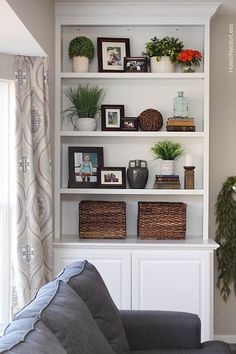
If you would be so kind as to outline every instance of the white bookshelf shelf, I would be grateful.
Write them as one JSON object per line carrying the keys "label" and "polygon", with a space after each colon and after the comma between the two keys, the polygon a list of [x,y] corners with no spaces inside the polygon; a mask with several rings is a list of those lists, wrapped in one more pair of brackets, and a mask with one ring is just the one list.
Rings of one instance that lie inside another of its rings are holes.
{"label": "white bookshelf shelf", "polygon": [[141,240],[135,235],[129,235],[124,239],[81,239],[76,235],[62,235],[61,239],[56,239],[54,242],[54,247],[58,248],[69,247],[74,248],[76,244],[81,247],[98,248],[109,248],[113,247],[118,248],[128,248],[131,246],[137,249],[164,249],[173,250],[179,249],[192,250],[201,249],[199,250],[207,249],[211,250],[216,248],[219,246],[212,240],[203,240],[202,236],[195,236],[189,237],[184,240]]}
{"label": "white bookshelf shelf", "polygon": [[202,72],[198,73],[128,73],[124,72],[120,73],[108,73],[98,72],[80,73],[66,72],[62,72],[61,74],[61,78],[64,79],[130,79],[136,80],[143,79],[182,79],[186,80],[199,79],[204,79],[206,74]]}
{"label": "white bookshelf shelf", "polygon": [[204,132],[175,132],[159,131],[151,132],[139,131],[135,132],[123,131],[112,132],[108,131],[61,131],[60,134],[61,137],[115,137],[129,137],[135,138],[148,137],[171,138],[169,137],[184,138],[204,138],[205,134]]}
{"label": "white bookshelf shelf", "polygon": [[61,188],[60,190],[60,194],[80,195],[136,195],[146,195],[144,196],[153,195],[169,195],[198,196],[202,196],[204,193],[203,189],[196,189],[192,190],[182,189],[161,189],[163,190],[157,189],[113,189],[103,188],[105,189],[97,188],[79,188],[81,189],[73,188]]}

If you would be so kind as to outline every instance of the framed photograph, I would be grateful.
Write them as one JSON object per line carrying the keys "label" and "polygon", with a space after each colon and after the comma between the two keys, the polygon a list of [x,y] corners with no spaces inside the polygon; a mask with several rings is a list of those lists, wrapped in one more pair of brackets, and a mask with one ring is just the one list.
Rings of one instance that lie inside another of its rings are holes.
{"label": "framed photograph", "polygon": [[121,119],[121,130],[126,131],[137,131],[138,129],[138,117],[125,117]]}
{"label": "framed photograph", "polygon": [[146,72],[148,71],[147,62],[147,58],[143,57],[125,57],[124,60],[124,68],[125,72],[132,72],[136,73],[141,72]]}
{"label": "framed photograph", "polygon": [[130,49],[129,38],[97,38],[98,58],[98,72],[124,72],[124,57],[130,56]]}
{"label": "framed photograph", "polygon": [[68,187],[71,188],[93,188],[97,187],[98,181],[98,168],[103,167],[103,147],[68,147],[69,174],[69,178]]}
{"label": "framed photograph", "polygon": [[126,188],[126,168],[124,167],[103,167],[98,169],[98,187],[101,188]]}
{"label": "framed photograph", "polygon": [[101,105],[101,114],[102,130],[105,131],[114,131],[121,130],[121,120],[124,116],[124,105]]}

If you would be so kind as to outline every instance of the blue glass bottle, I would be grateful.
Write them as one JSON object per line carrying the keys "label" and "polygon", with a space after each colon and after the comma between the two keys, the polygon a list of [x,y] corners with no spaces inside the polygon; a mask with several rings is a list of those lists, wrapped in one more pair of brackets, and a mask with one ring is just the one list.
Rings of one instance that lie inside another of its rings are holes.
{"label": "blue glass bottle", "polygon": [[175,117],[184,118],[188,117],[188,98],[186,97],[184,97],[184,92],[180,91],[182,92],[178,92],[178,96],[174,98],[174,109],[173,116]]}

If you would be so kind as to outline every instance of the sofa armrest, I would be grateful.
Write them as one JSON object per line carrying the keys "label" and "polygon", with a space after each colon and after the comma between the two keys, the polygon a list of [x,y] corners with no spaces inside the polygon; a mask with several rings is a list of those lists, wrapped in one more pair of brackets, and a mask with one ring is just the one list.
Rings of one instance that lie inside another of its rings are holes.
{"label": "sofa armrest", "polygon": [[199,349],[200,347],[201,325],[199,317],[196,315],[188,313],[168,311],[139,311],[121,310],[120,313],[121,317],[129,344],[131,350],[165,349]]}
{"label": "sofa armrest", "polygon": [[226,343],[222,341],[218,341],[214,340],[213,341],[209,341],[202,343],[201,348],[201,352],[199,353],[206,354],[213,354],[211,353],[218,354],[232,354],[231,349],[230,351],[230,346]]}

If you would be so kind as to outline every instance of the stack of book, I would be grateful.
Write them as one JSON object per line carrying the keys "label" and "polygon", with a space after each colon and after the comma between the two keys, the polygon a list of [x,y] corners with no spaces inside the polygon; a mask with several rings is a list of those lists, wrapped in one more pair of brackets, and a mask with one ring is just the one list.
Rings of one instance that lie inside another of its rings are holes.
{"label": "stack of book", "polygon": [[154,188],[159,189],[180,189],[180,186],[179,175],[156,175],[155,178]]}
{"label": "stack of book", "polygon": [[169,117],[167,121],[167,127],[166,125],[167,131],[195,131],[196,126],[195,128],[194,118],[186,117],[187,118],[179,117]]}

